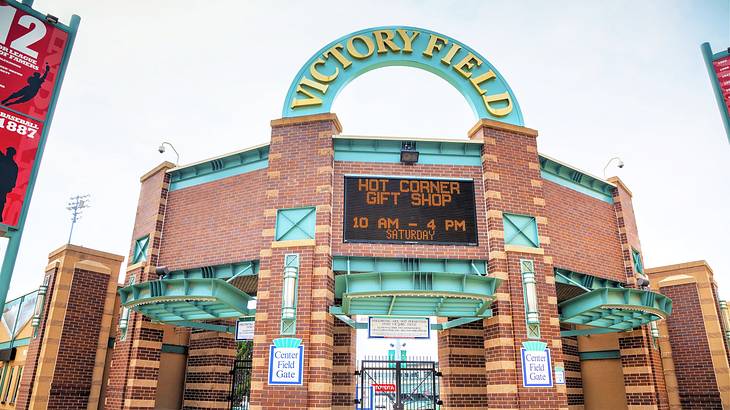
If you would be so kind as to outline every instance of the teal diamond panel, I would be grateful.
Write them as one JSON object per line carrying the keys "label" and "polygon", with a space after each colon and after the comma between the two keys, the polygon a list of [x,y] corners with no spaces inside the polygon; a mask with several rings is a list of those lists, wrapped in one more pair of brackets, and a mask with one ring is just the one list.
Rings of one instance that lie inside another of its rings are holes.
{"label": "teal diamond panel", "polygon": [[305,208],[279,209],[277,213],[275,240],[291,240],[314,239],[315,235],[316,207],[307,207]]}
{"label": "teal diamond panel", "polygon": [[536,220],[533,216],[511,214],[503,213],[504,235],[505,245],[515,245],[539,248],[538,234]]}
{"label": "teal diamond panel", "polygon": [[641,254],[636,250],[632,248],[632,257],[635,270],[638,273],[643,274],[643,266],[641,258]]}
{"label": "teal diamond panel", "polygon": [[138,239],[135,242],[133,257],[132,264],[137,263],[145,261],[147,258],[147,252],[149,244],[149,235]]}

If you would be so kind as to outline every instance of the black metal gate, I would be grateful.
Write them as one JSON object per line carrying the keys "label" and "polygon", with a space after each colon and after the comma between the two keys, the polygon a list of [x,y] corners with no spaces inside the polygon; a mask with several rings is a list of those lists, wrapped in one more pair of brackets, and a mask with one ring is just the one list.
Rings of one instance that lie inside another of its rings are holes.
{"label": "black metal gate", "polygon": [[377,360],[363,360],[361,364],[361,369],[355,374],[358,376],[357,409],[368,410],[436,410],[442,404],[439,398],[439,386],[438,379],[440,375],[436,363],[432,361],[399,361]]}
{"label": "black metal gate", "polygon": [[230,410],[249,410],[249,403],[251,383],[252,361],[248,359],[246,360],[235,360],[234,365],[231,371],[232,377],[230,401]]}

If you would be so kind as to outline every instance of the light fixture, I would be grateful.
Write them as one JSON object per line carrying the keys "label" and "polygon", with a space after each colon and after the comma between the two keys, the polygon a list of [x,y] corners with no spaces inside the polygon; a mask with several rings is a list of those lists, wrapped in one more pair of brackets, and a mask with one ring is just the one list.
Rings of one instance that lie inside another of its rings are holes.
{"label": "light fixture", "polygon": [[47,14],[45,17],[46,21],[52,24],[57,24],[59,20],[58,17],[54,16],[50,14]]}
{"label": "light fixture", "polygon": [[39,288],[36,300],[36,304],[34,309],[34,313],[31,321],[31,325],[34,329],[34,339],[37,335],[38,329],[40,325],[41,318],[45,302],[45,300],[48,288],[48,282],[50,278],[46,277],[43,284]]}
{"label": "light fixture", "polygon": [[282,290],[282,299],[281,326],[280,333],[283,335],[296,335],[296,329],[297,297],[299,265],[299,254],[284,254],[284,266]]}
{"label": "light fixture", "polygon": [[619,162],[617,164],[618,168],[623,168],[625,164],[624,163],[619,157],[613,157],[607,162],[603,170],[603,175],[605,180],[606,176],[606,173],[607,169],[611,163],[615,160]]}
{"label": "light fixture", "polygon": [[416,149],[416,143],[412,141],[403,141],[400,154],[400,162],[401,162],[407,165],[412,165],[418,162],[419,158],[419,153]]}
{"label": "light fixture", "polygon": [[159,145],[158,150],[158,152],[161,154],[165,153],[166,149],[165,150],[165,145],[169,146],[174,152],[176,155],[176,160],[175,164],[177,165],[179,162],[179,158],[180,158],[179,154],[175,148],[171,143],[164,141]]}
{"label": "light fixture", "polygon": [[156,266],[155,272],[158,276],[158,279],[161,279],[168,275],[170,273],[170,269],[166,266],[158,266],[157,268]]}
{"label": "light fixture", "polygon": [[520,260],[522,275],[525,298],[525,302],[526,320],[528,325],[536,325],[540,323],[539,318],[538,298],[537,295],[536,282],[534,268],[534,262],[530,260]]}

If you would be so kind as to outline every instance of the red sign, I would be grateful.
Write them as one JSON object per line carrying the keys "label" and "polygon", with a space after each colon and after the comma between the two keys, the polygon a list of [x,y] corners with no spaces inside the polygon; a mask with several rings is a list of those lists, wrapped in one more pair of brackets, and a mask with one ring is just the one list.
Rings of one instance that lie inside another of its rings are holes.
{"label": "red sign", "polygon": [[0,223],[12,226],[17,225],[30,183],[31,173],[37,156],[43,125],[46,119],[68,38],[68,33],[55,27],[49,23],[10,5],[0,0],[0,202],[1,218]]}
{"label": "red sign", "polygon": [[373,383],[372,385],[376,393],[396,393],[396,385],[394,384],[379,384]]}
{"label": "red sign", "polygon": [[717,59],[712,62],[718,82],[724,103],[724,107],[727,111],[727,114],[730,115],[730,56],[725,56],[725,57]]}

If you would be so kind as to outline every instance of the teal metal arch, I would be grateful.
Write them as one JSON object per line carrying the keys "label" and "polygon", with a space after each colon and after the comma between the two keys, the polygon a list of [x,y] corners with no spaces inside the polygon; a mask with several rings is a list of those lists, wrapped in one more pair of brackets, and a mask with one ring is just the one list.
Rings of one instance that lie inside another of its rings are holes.
{"label": "teal metal arch", "polygon": [[325,46],[312,56],[299,71],[289,88],[282,112],[283,118],[325,113],[329,113],[336,97],[348,83],[363,74],[378,68],[392,66],[402,66],[420,68],[441,77],[458,90],[470,105],[477,118],[493,120],[520,126],[524,125],[520,107],[511,89],[504,78],[488,60],[471,48],[448,36],[425,29],[405,26],[387,26],[364,29],[341,37]]}

